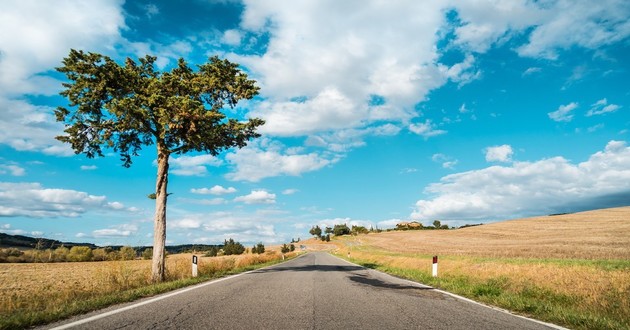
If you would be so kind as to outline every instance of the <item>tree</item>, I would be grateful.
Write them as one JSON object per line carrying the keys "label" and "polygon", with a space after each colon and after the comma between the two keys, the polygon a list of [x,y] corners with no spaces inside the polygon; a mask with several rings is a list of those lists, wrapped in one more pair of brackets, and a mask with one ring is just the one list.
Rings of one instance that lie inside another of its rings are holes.
{"label": "tree", "polygon": [[435,220],[433,223],[434,228],[436,229],[440,229],[441,227],[441,222],[439,220]]}
{"label": "tree", "polygon": [[349,227],[345,224],[341,224],[339,225],[335,225],[333,229],[333,232],[335,236],[347,235],[351,232]]}
{"label": "tree", "polygon": [[253,246],[251,250],[252,254],[256,253],[257,254],[261,254],[265,252],[265,247],[263,243],[261,242],[260,241],[257,245]]}
{"label": "tree", "polygon": [[238,64],[212,57],[194,71],[182,58],[170,72],[155,71],[154,64],[157,58],[149,55],[139,59],[139,64],[128,57],[122,66],[106,56],[95,53],[72,50],[57,70],[65,74],[69,81],[63,84],[64,89],[60,94],[69,100],[69,108],[59,107],[55,110],[56,120],[65,123],[65,134],[56,138],[71,145],[76,154],[84,153],[88,158],[103,156],[103,149],[111,149],[119,154],[124,167],[131,167],[133,156],[137,156],[143,146],[155,145],[157,152],[157,174],[155,196],[154,236],[152,266],[152,280],[157,283],[165,279],[166,212],[169,159],[171,155],[192,152],[204,152],[215,156],[232,147],[243,148],[249,140],[260,136],[255,129],[265,122],[257,118],[241,121],[227,118],[222,111],[226,106],[233,107],[242,99],[250,99],[257,95],[259,88],[238,68]]}
{"label": "tree", "polygon": [[120,259],[123,260],[133,260],[135,259],[137,254],[135,249],[129,246],[124,246],[120,249],[119,253]]}
{"label": "tree", "polygon": [[310,234],[319,237],[321,237],[322,232],[321,228],[317,225],[311,228],[309,232]]}
{"label": "tree", "polygon": [[229,240],[225,240],[223,250],[225,255],[239,255],[245,252],[245,247],[239,242],[235,242],[231,237]]}
{"label": "tree", "polygon": [[281,253],[286,253],[290,252],[290,248],[287,244],[283,244],[281,247]]}

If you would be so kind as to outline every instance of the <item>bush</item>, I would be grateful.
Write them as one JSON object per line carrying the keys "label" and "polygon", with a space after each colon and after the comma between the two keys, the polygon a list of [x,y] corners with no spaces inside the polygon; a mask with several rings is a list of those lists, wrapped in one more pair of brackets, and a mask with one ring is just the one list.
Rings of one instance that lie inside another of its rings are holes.
{"label": "bush", "polygon": [[347,235],[351,232],[349,227],[345,224],[341,225],[335,225],[333,229],[333,232],[335,236]]}
{"label": "bush", "polygon": [[67,256],[67,261],[80,262],[90,261],[94,258],[93,257],[92,249],[86,246],[73,246],[70,250]]}
{"label": "bush", "polygon": [[253,255],[255,253],[257,254],[261,254],[265,252],[265,247],[262,242],[259,242],[258,244],[253,247],[252,247],[251,251]]}
{"label": "bush", "polygon": [[230,238],[229,240],[225,240],[224,243],[223,252],[224,250],[224,255],[239,255],[245,252],[245,248],[241,243],[237,242]]}
{"label": "bush", "polygon": [[290,247],[288,246],[286,245],[288,244],[283,244],[282,248],[281,246],[281,251],[282,253],[286,253],[290,251]]}
{"label": "bush", "polygon": [[119,256],[121,260],[134,260],[136,257],[136,250],[129,246],[125,246],[121,248],[119,252]]}
{"label": "bush", "polygon": [[148,260],[152,259],[153,251],[153,249],[151,248],[146,248],[142,253],[142,257],[144,260]]}
{"label": "bush", "polygon": [[218,247],[213,246],[208,250],[207,251],[204,256],[209,257],[216,257],[218,255],[219,249]]}

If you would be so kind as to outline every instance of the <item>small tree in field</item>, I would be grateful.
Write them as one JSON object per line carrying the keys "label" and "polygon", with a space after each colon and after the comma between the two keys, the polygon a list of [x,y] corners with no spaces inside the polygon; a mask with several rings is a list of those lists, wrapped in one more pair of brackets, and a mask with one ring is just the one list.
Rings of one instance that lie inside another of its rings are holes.
{"label": "small tree in field", "polygon": [[57,121],[64,122],[66,135],[58,136],[58,140],[70,144],[77,154],[83,153],[89,158],[103,155],[103,149],[111,149],[119,154],[125,168],[132,164],[131,156],[136,156],[143,146],[155,145],[157,156],[157,175],[155,193],[155,211],[152,268],[152,280],[156,282],[163,281],[165,274],[166,210],[169,155],[193,152],[205,152],[215,156],[227,149],[234,147],[243,148],[249,140],[259,136],[255,129],[265,122],[261,119],[253,118],[243,122],[226,118],[222,110],[226,106],[234,107],[240,100],[253,98],[260,89],[234,63],[214,57],[194,70],[182,58],[170,72],[156,71],[154,65],[156,57],[148,56],[139,59],[139,64],[129,58],[121,65],[101,54],[72,50],[57,70],[65,74],[69,80],[60,94],[68,99],[70,108],[58,107],[55,112]]}

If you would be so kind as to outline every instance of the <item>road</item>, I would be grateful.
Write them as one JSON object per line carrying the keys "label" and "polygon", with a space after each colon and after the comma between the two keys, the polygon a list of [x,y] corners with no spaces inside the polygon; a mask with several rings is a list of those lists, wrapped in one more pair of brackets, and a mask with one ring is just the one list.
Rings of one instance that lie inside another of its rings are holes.
{"label": "road", "polygon": [[314,252],[275,266],[173,292],[169,294],[113,307],[47,326],[41,329],[63,328],[88,329],[549,329],[549,326],[457,298],[419,284],[397,278],[352,264],[323,252]]}

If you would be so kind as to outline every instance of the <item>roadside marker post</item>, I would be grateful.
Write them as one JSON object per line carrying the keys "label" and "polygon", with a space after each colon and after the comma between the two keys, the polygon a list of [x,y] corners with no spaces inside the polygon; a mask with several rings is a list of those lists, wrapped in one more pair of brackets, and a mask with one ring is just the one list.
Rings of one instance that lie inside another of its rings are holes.
{"label": "roadside marker post", "polygon": [[432,272],[432,276],[435,277],[439,276],[438,275],[438,256],[433,256]]}
{"label": "roadside marker post", "polygon": [[192,277],[197,277],[198,275],[198,257],[195,255],[193,255],[192,258]]}

